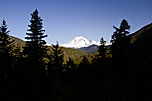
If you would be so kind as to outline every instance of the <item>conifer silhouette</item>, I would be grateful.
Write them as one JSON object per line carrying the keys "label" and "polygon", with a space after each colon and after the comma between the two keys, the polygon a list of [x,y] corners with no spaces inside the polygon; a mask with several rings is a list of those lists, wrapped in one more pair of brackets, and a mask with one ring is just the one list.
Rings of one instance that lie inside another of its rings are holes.
{"label": "conifer silhouette", "polygon": [[112,47],[121,48],[126,46],[127,44],[128,46],[128,39],[127,41],[129,32],[130,29],[130,26],[126,20],[124,19],[123,19],[119,28],[118,28],[114,26],[112,27],[116,30],[112,36],[111,43],[112,43]]}
{"label": "conifer silhouette", "polygon": [[105,49],[106,40],[105,42],[103,36],[100,41],[100,46],[99,44],[98,49],[99,55],[98,56],[102,58],[105,58],[106,48]]}
{"label": "conifer silhouette", "polygon": [[31,15],[32,16],[30,21],[31,23],[31,25],[28,25],[29,29],[28,28],[29,33],[26,33],[27,37],[24,38],[30,41],[26,41],[27,50],[25,52],[29,55],[27,56],[31,56],[31,58],[37,58],[37,60],[41,59],[45,54],[46,50],[44,46],[46,43],[45,39],[44,41],[43,38],[47,37],[47,35],[44,35],[45,30],[43,30],[43,26],[41,25],[43,25],[41,17],[39,17],[37,8]]}
{"label": "conifer silhouette", "polygon": [[64,57],[63,59],[64,55],[62,48],[60,47],[59,46],[58,41],[56,45],[53,45],[52,43],[52,49],[51,54],[50,54],[52,59],[51,62],[51,67],[48,68],[49,72],[48,76],[49,75],[52,75],[50,74],[53,70],[54,71],[53,76],[54,80],[51,81],[55,83],[52,85],[54,89],[54,92],[52,93],[56,94],[54,96],[58,97],[62,96],[63,92],[62,91],[62,86],[61,88],[62,84],[62,80],[63,82],[62,76],[63,68],[64,66],[63,65]]}
{"label": "conifer silhouette", "polygon": [[8,32],[6,22],[4,19],[2,22],[2,24],[0,28],[0,83],[1,81],[0,86],[0,94],[1,92],[0,97],[1,99],[0,100],[2,100],[3,101],[8,99],[8,93],[9,91],[8,92],[9,85],[8,87],[9,83],[10,77],[12,69],[12,61],[13,57],[12,54],[12,50],[14,45],[13,44],[13,40],[10,39],[8,35],[9,34],[9,30]]}
{"label": "conifer silhouette", "polygon": [[[119,28],[118,28],[114,26],[113,27],[115,30],[114,35],[113,33],[111,41],[112,43],[111,47],[112,57],[112,66],[116,68],[111,68],[112,74],[113,72],[111,79],[113,79],[113,81],[111,81],[111,85],[114,86],[110,89],[112,89],[111,94],[111,96],[113,96],[112,100],[116,100],[117,97],[117,100],[121,100],[123,101],[125,99],[124,95],[127,97],[125,98],[129,97],[129,93],[124,91],[129,89],[126,88],[129,86],[124,85],[124,83],[128,83],[126,79],[128,79],[128,81],[131,74],[129,73],[131,72],[129,67],[127,63],[128,63],[128,59],[129,60],[127,55],[130,44],[130,37],[128,36],[129,34],[130,26],[126,20],[124,18],[121,23]],[[124,90],[121,89],[126,89]]]}
{"label": "conifer silhouette", "polygon": [[67,63],[66,67],[67,71],[73,70],[75,65],[73,60],[70,58],[69,59],[67,62]]}
{"label": "conifer silhouette", "polygon": [[27,39],[26,44],[24,48],[24,53],[26,58],[25,63],[26,66],[29,73],[28,74],[29,79],[26,79],[32,82],[32,86],[31,86],[35,97],[39,97],[41,91],[39,90],[44,88],[41,85],[43,79],[45,79],[42,77],[45,77],[45,69],[44,56],[45,58],[47,54],[46,53],[47,50],[45,46],[46,42],[44,39],[44,38],[48,36],[44,34],[45,30],[43,29],[43,25],[42,21],[43,21],[39,15],[37,8],[31,15],[30,25],[28,25],[29,29],[27,31],[29,32],[25,34],[28,36],[24,38]]}
{"label": "conifer silhouette", "polygon": [[53,59],[52,62],[53,66],[57,68],[54,69],[58,69],[62,67],[63,65],[63,61],[64,59],[63,58],[64,54],[62,48],[60,48],[58,43],[58,41],[56,45],[52,45],[53,49],[52,47],[52,51],[51,54],[53,55],[51,55]]}

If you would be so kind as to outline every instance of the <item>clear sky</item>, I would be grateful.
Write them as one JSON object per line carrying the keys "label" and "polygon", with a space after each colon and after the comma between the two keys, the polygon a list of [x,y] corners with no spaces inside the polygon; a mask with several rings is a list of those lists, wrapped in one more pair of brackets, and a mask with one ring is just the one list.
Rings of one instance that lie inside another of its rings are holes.
{"label": "clear sky", "polygon": [[48,44],[56,43],[56,41],[59,41],[59,44],[62,44],[73,39],[76,36],[83,36],[88,39],[91,40],[99,41],[102,36],[109,42],[114,31],[113,26],[113,25],[119,27],[121,20],[125,18],[131,26],[131,33],[134,32],[142,27],[147,24],[152,23],[152,0],[0,0],[0,21],[2,22],[3,19],[5,19],[7,23],[11,35],[18,37],[24,40],[25,34],[27,32],[29,21],[31,17],[30,14],[36,9],[38,9],[40,15],[43,20],[44,29],[46,30],[45,34],[49,35],[46,39]]}

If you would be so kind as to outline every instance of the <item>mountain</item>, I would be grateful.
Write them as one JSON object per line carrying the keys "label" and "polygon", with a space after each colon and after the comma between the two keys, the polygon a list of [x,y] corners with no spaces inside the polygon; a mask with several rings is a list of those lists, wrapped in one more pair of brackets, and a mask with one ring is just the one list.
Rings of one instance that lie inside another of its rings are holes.
{"label": "mountain", "polygon": [[61,45],[61,46],[71,48],[78,48],[87,47],[91,45],[100,45],[98,44],[100,43],[93,40],[89,40],[81,36],[77,36],[79,37],[76,37],[71,41]]}
{"label": "mountain", "polygon": [[91,45],[87,47],[85,47],[79,48],[79,49],[84,51],[89,54],[90,54],[94,53],[98,51],[98,45]]}

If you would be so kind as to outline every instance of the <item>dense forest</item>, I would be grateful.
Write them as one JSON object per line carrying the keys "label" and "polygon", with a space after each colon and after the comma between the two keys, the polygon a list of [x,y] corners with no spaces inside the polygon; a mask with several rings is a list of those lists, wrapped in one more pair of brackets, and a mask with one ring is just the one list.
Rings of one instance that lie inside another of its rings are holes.
{"label": "dense forest", "polygon": [[20,42],[13,39],[9,36],[9,31],[5,20],[3,20],[0,29],[0,101],[27,101],[31,100],[34,101],[38,100],[43,101],[134,101],[138,100],[147,101],[151,101],[152,99],[151,93],[152,89],[152,68],[151,70],[152,62],[152,26],[151,24],[144,27],[138,31],[132,34],[129,33],[131,27],[128,23],[127,20],[123,19],[119,27],[113,26],[114,30],[113,34],[111,37],[111,45],[105,46],[106,42],[102,36],[101,37],[100,44],[96,53],[92,54],[88,54],[84,52],[79,50],[60,47],[58,41],[55,45],[47,46],[44,38],[47,37],[43,28],[42,18],[40,17],[37,8],[31,15],[30,24],[28,27],[25,39],[28,40],[24,43],[19,44]]}

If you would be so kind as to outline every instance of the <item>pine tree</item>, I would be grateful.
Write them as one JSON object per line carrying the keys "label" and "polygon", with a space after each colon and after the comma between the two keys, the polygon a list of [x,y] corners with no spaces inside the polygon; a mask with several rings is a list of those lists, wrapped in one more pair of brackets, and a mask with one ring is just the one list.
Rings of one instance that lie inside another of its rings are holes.
{"label": "pine tree", "polygon": [[[44,35],[45,30],[43,30],[43,26],[41,25],[43,25],[41,17],[39,17],[37,9],[30,15],[32,16],[30,21],[31,23],[32,24],[28,25],[29,29],[28,28],[29,33],[26,33],[27,37],[24,38],[30,41],[26,41],[26,46],[28,46],[24,49],[27,51],[24,52],[26,52],[29,57],[34,58],[38,58],[35,60],[40,60],[45,54],[46,56],[45,52],[46,54],[46,48],[43,46],[46,44],[45,40],[42,39],[48,36],[46,35]],[[26,50],[26,49],[27,47],[27,50]]]}
{"label": "pine tree", "polygon": [[110,81],[112,86],[113,86],[111,91],[111,96],[113,96],[118,99],[111,99],[114,100],[122,100],[122,101],[127,98],[124,97],[129,97],[129,93],[126,93],[125,90],[128,90],[127,86],[122,84],[128,83],[131,75],[130,76],[130,71],[131,71],[128,65],[129,60],[127,55],[128,51],[127,53],[130,43],[130,39],[128,35],[129,35],[130,26],[126,20],[124,18],[121,23],[119,28],[118,28],[114,26],[115,31],[116,30],[112,36],[112,41],[111,39],[112,45],[111,44],[112,60],[112,66],[115,67],[110,69],[112,72],[111,79],[114,81]]}
{"label": "pine tree", "polygon": [[[26,58],[27,56],[27,60],[31,66],[32,63],[33,67],[31,67],[37,69],[39,72],[45,68],[39,68],[39,71],[38,68],[39,67],[44,66],[43,65],[44,62],[43,59],[47,54],[46,53],[47,50],[45,46],[46,43],[44,39],[43,41],[43,39],[48,36],[46,35],[44,35],[45,30],[43,30],[43,26],[41,25],[43,25],[41,17],[39,17],[37,9],[30,15],[32,16],[30,21],[31,23],[32,24],[28,25],[29,29],[28,30],[26,30],[30,32],[25,34],[28,36],[24,38],[28,40],[27,42],[26,40],[26,47],[24,47],[24,51]],[[35,66],[39,66],[37,67]]]}
{"label": "pine tree", "polygon": [[0,28],[0,56],[8,55],[9,56],[10,55],[12,51],[13,45],[14,40],[11,40],[8,35],[9,33],[9,31],[7,31],[7,27],[6,22],[7,21],[3,20],[2,25]]}
{"label": "pine tree", "polygon": [[56,94],[53,96],[59,97],[63,94],[62,89],[62,77],[63,75],[62,74],[64,65],[63,67],[64,55],[62,48],[60,47],[59,46],[58,41],[56,45],[52,45],[52,49],[51,54],[50,53],[52,59],[50,60],[51,64],[49,68],[48,66],[48,75],[51,75],[51,73],[54,74],[53,77],[49,77],[54,79],[50,82],[54,82],[54,84],[52,84],[52,88],[54,88],[54,92],[52,93]]}
{"label": "pine tree", "polygon": [[31,83],[33,92],[28,92],[32,94],[33,93],[35,97],[40,97],[38,96],[43,94],[41,93],[40,95],[40,89],[44,89],[43,88],[40,84],[44,82],[42,81],[44,78],[46,73],[45,70],[44,56],[45,58],[47,54],[47,50],[45,46],[46,42],[44,39],[44,38],[48,36],[44,34],[45,30],[43,29],[43,25],[42,21],[43,21],[39,15],[37,8],[31,15],[30,25],[28,25],[29,29],[27,31],[29,32],[25,34],[28,35],[24,38],[27,39],[26,44],[24,48],[24,54],[26,58],[25,61],[26,71],[28,71],[28,76],[25,75],[25,77],[29,77],[27,78],[29,84],[30,82],[29,87]]}
{"label": "pine tree", "polygon": [[60,74],[63,70],[63,59],[64,61],[63,57],[64,59],[64,54],[62,48],[60,48],[58,43],[58,41],[56,45],[52,45],[52,47],[50,51],[52,52],[49,54],[48,60],[49,58],[48,67],[48,71],[47,69],[48,74],[48,78],[53,80],[57,79],[55,80],[60,79],[60,75],[59,77]]}
{"label": "pine tree", "polygon": [[98,48],[99,56],[98,54],[99,58],[105,58],[106,48],[105,47],[106,41],[104,41],[103,36],[100,41],[100,46],[99,44]]}
{"label": "pine tree", "polygon": [[88,58],[85,56],[84,55],[81,61],[80,65],[83,65],[84,66],[89,64]]}
{"label": "pine tree", "polygon": [[0,100],[7,100],[8,86],[11,73],[12,67],[12,57],[13,59],[12,54],[13,42],[14,41],[10,39],[8,35],[9,34],[9,30],[8,32],[6,22],[4,19],[0,28],[0,82],[1,82],[0,86],[1,90],[0,88],[1,95],[0,93],[0,98],[3,98]]}
{"label": "pine tree", "polygon": [[130,26],[126,20],[124,19],[123,19],[119,28],[118,28],[114,26],[115,31],[116,30],[112,36],[111,43],[112,43],[111,48],[112,56],[114,61],[116,61],[118,59],[119,59],[118,61],[123,60],[119,58],[122,57],[126,54],[123,54],[128,50],[130,43],[130,37],[128,36],[130,28]]}
{"label": "pine tree", "polygon": [[67,62],[67,67],[66,65],[67,69],[68,70],[72,69],[70,70],[74,69],[74,62],[70,57],[69,60]]}
{"label": "pine tree", "polygon": [[13,56],[12,58],[12,52],[14,45],[13,44],[14,40],[11,40],[8,35],[9,34],[9,30],[8,32],[6,22],[4,19],[0,28],[0,61],[2,72],[3,72],[7,73],[5,74],[6,76],[8,71],[12,66],[12,60]]}
{"label": "pine tree", "polygon": [[58,71],[59,69],[60,71],[64,69],[62,68],[63,66],[64,57],[63,59],[64,55],[62,48],[60,48],[58,43],[58,41],[56,45],[52,45],[52,50],[51,54],[52,58],[52,65],[54,68],[55,69]]}
{"label": "pine tree", "polygon": [[87,56],[83,56],[81,61],[79,65],[79,70],[82,72],[88,72],[86,71],[90,69],[88,69],[89,65],[89,61]]}
{"label": "pine tree", "polygon": [[112,27],[116,30],[112,36],[112,41],[111,39],[112,47],[117,48],[122,48],[129,44],[128,33],[129,35],[130,26],[126,20],[124,19],[123,19],[119,28],[118,28],[114,26]]}
{"label": "pine tree", "polygon": [[120,58],[124,56],[126,51],[128,50],[130,43],[130,37],[128,36],[130,28],[130,26],[126,20],[124,19],[123,19],[119,28],[118,28],[114,26],[113,26],[115,30],[116,30],[112,36],[111,43],[112,43],[111,48],[112,56],[114,61],[113,62],[115,61],[115,64],[117,60],[118,62],[119,60],[118,65],[119,63],[122,59]]}
{"label": "pine tree", "polygon": [[23,54],[22,50],[21,52],[21,48],[17,43],[17,45],[14,50],[14,60],[13,58],[14,63],[14,67],[20,67],[22,64],[24,59]]}

